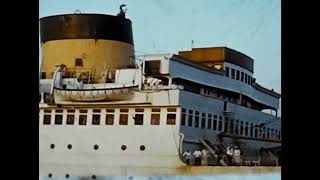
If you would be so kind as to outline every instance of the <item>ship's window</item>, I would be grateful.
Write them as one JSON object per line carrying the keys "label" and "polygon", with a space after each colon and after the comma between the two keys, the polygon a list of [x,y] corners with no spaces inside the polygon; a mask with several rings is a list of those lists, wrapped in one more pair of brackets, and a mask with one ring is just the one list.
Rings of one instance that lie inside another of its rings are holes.
{"label": "ship's window", "polygon": [[277,140],[277,136],[278,132],[276,128],[275,131],[274,139]]}
{"label": "ship's window", "polygon": [[122,125],[127,125],[128,123],[128,109],[120,109],[120,115],[119,124]]}
{"label": "ship's window", "polygon": [[252,122],[250,125],[250,136],[253,137],[254,137],[253,134],[253,126],[254,126]]}
{"label": "ship's window", "polygon": [[135,113],[136,113],[134,117],[134,124],[137,125],[143,125],[143,119],[144,113],[143,115],[144,109],[135,109]]}
{"label": "ship's window", "polygon": [[244,122],[242,121],[240,121],[240,135],[243,135],[244,126]]}
{"label": "ship's window", "polygon": [[54,149],[55,147],[54,143],[53,145],[52,143],[50,146],[51,149]]}
{"label": "ship's window", "polygon": [[226,72],[226,77],[229,77],[229,67],[226,67],[226,71],[225,74]]}
{"label": "ship's window", "polygon": [[68,178],[71,176],[68,174],[66,174],[65,177]]}
{"label": "ship's window", "polygon": [[143,125],[143,114],[136,114],[134,118],[135,121],[134,122],[135,125]]}
{"label": "ship's window", "polygon": [[244,79],[244,74],[245,73],[241,72],[241,80],[243,83]]}
{"label": "ship's window", "polygon": [[206,113],[202,113],[201,120],[201,128],[204,129],[206,125]]}
{"label": "ship's window", "polygon": [[212,114],[208,114],[208,125],[207,129],[212,129]]}
{"label": "ship's window", "polygon": [[46,79],[46,72],[41,72],[41,79]]}
{"label": "ship's window", "polygon": [[194,127],[198,128],[199,126],[199,111],[195,111],[195,118]]}
{"label": "ship's window", "polygon": [[193,110],[189,110],[188,113],[188,126],[191,127],[192,127],[193,115]]}
{"label": "ship's window", "polygon": [[239,80],[240,78],[240,71],[238,70],[236,70],[236,80]]}
{"label": "ship's window", "polygon": [[96,179],[96,175],[92,175],[92,179]]}
{"label": "ship's window", "polygon": [[247,83],[248,76],[249,75],[245,74],[245,83]]}
{"label": "ship's window", "polygon": [[99,147],[96,143],[94,146],[94,150],[98,150]]}
{"label": "ship's window", "polygon": [[51,112],[50,114],[45,112],[43,119],[43,124],[46,125],[50,125],[51,123]]}
{"label": "ship's window", "polygon": [[213,126],[213,130],[217,130],[217,126],[218,122],[217,115],[214,115]]}
{"label": "ship's window", "polygon": [[120,114],[120,119],[119,124],[122,125],[127,125],[128,123],[128,114]]}
{"label": "ship's window", "polygon": [[68,144],[67,148],[70,149],[72,149],[72,145],[70,144]]}
{"label": "ship's window", "polygon": [[239,133],[239,120],[235,120],[234,128],[234,132],[237,136]]}
{"label": "ship's window", "polygon": [[62,124],[62,120],[63,116],[62,114],[55,114],[55,124],[57,125],[61,125]]}
{"label": "ship's window", "polygon": [[235,69],[231,68],[231,78],[234,79],[235,79]]}
{"label": "ship's window", "polygon": [[225,118],[224,125],[224,132],[227,132],[228,130],[229,122],[229,118]]}
{"label": "ship's window", "polygon": [[263,127],[262,130],[262,137],[265,138],[266,138],[266,127]]}
{"label": "ship's window", "polygon": [[67,120],[66,124],[69,125],[73,125],[74,124],[74,120],[75,118],[74,114],[67,114]]}
{"label": "ship's window", "polygon": [[249,126],[248,122],[245,122],[245,136],[248,136],[249,131],[248,126]]}
{"label": "ship's window", "polygon": [[51,172],[50,174],[49,172],[48,177],[51,178],[52,176]]}
{"label": "ship's window", "polygon": [[168,107],[167,112],[176,112],[176,108],[169,108]]}
{"label": "ship's window", "polygon": [[122,145],[121,148],[122,150],[126,150],[127,149],[126,145]]}
{"label": "ship's window", "polygon": [[87,115],[80,114],[79,117],[79,125],[86,125],[87,119]]}
{"label": "ship's window", "polygon": [[154,108],[153,110],[152,108],[151,121],[151,125],[159,125],[160,123],[160,108]]}
{"label": "ship's window", "polygon": [[184,126],[185,126],[186,116],[186,109],[182,108],[181,119],[181,125]]}
{"label": "ship's window", "polygon": [[145,74],[150,75],[156,75],[160,74],[160,70],[161,62],[160,60],[155,60],[157,61],[145,61]]}
{"label": "ship's window", "polygon": [[248,76],[248,84],[251,85],[251,76]]}
{"label": "ship's window", "polygon": [[141,145],[140,148],[141,151],[144,151],[145,150],[145,146],[143,145]]}
{"label": "ship's window", "polygon": [[270,128],[267,128],[267,131],[266,138],[270,138]]}
{"label": "ship's window", "polygon": [[274,129],[272,127],[270,130],[270,139],[274,139]]}
{"label": "ship's window", "polygon": [[222,131],[222,125],[223,121],[222,123],[222,117],[220,116],[218,116],[219,121],[218,122],[218,131]]}
{"label": "ship's window", "polygon": [[100,125],[100,114],[93,114],[92,119],[92,124],[95,125]]}
{"label": "ship's window", "polygon": [[254,125],[254,131],[255,129],[254,137],[257,138],[258,136],[258,131],[259,133],[257,125]]}
{"label": "ship's window", "polygon": [[278,140],[281,140],[281,131],[279,131],[278,134]]}
{"label": "ship's window", "polygon": [[114,123],[114,109],[107,109],[106,112],[106,117],[105,124],[108,125],[113,125]]}
{"label": "ship's window", "polygon": [[234,119],[230,119],[229,122],[229,128],[228,132],[232,134],[234,133]]}
{"label": "ship's window", "polygon": [[176,119],[176,114],[167,114],[167,125],[175,125]]}
{"label": "ship's window", "polygon": [[75,61],[75,66],[79,66],[82,67],[83,66],[83,62],[82,58],[76,58]]}

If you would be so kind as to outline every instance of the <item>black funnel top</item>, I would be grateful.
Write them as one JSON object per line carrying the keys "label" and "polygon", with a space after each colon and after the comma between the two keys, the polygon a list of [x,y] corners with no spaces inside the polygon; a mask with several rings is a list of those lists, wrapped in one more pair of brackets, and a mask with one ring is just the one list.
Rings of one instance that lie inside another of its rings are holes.
{"label": "black funnel top", "polygon": [[75,39],[96,39],[113,40],[128,43],[134,45],[133,40],[132,24],[130,20],[120,16],[116,16],[100,14],[65,14],[63,15],[49,16],[40,19],[40,28],[41,44],[52,40]]}

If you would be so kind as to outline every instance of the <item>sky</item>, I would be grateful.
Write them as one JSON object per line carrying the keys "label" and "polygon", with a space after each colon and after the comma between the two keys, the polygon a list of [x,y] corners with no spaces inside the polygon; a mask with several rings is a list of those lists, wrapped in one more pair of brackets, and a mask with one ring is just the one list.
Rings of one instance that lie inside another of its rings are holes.
{"label": "sky", "polygon": [[128,11],[126,15],[132,22],[134,40],[136,55],[155,53],[175,53],[182,50],[190,50],[192,46],[192,39],[194,48],[203,47],[226,46],[241,52],[249,56],[254,59],[254,76],[260,84],[269,89],[273,89],[277,92],[281,93],[281,0],[39,0],[39,14],[40,18],[46,16],[59,14],[72,13],[79,9],[81,13],[99,13],[116,15],[119,11],[119,6],[126,3]]}

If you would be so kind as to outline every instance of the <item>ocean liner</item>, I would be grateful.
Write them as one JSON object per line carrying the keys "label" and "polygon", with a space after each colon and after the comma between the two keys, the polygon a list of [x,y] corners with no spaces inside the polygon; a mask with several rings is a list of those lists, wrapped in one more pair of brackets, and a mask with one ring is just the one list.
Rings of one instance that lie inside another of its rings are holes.
{"label": "ocean liner", "polygon": [[[215,47],[193,48],[188,51],[180,51],[170,54],[150,54],[136,57],[135,54],[131,22],[122,11],[116,16],[103,14],[64,14],[40,18],[40,26],[42,57],[40,74],[39,103],[39,177],[53,178],[58,177],[68,178],[77,177],[87,177],[93,179],[104,176],[127,175],[162,175],[195,173],[191,167],[206,169],[221,166],[280,166],[281,134],[281,119],[277,116],[280,94],[259,85],[254,77],[254,60],[247,55],[227,47]],[[234,161],[235,151],[239,152],[240,161]],[[195,152],[204,152],[198,157],[194,157]],[[273,111],[273,114],[265,113],[265,110]],[[230,149],[234,149],[234,154],[230,154]]]}

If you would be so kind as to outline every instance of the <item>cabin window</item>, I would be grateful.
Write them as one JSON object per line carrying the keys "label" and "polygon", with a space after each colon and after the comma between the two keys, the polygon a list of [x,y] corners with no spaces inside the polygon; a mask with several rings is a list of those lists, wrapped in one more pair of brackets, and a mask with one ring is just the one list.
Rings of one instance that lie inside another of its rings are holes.
{"label": "cabin window", "polygon": [[278,140],[281,140],[281,131],[279,131],[278,134]]}
{"label": "cabin window", "polygon": [[248,84],[251,85],[251,76],[248,76]]}
{"label": "cabin window", "polygon": [[262,130],[262,137],[265,138],[266,138],[266,127],[263,127]]}
{"label": "cabin window", "polygon": [[143,125],[144,110],[145,109],[135,109],[135,114],[136,112],[134,119],[134,124],[137,125]]}
{"label": "cabin window", "polygon": [[217,130],[218,119],[217,115],[214,115],[213,126],[213,130]]}
{"label": "cabin window", "polygon": [[240,135],[243,135],[244,127],[244,122],[242,121],[240,121]]}
{"label": "cabin window", "polygon": [[248,128],[249,124],[248,122],[245,122],[245,136],[248,136],[249,132],[249,126]]}
{"label": "cabin window", "polygon": [[194,127],[198,128],[199,126],[199,111],[195,111],[195,120]]}
{"label": "cabin window", "polygon": [[83,66],[83,62],[82,58],[76,58],[75,61],[75,66],[79,66],[82,67]]}
{"label": "cabin window", "polygon": [[63,110],[59,109],[58,108],[55,112],[55,124],[57,125],[61,125],[62,124],[63,114]]}
{"label": "cabin window", "polygon": [[258,136],[259,131],[257,125],[254,125],[254,129],[255,133],[254,132],[254,137],[257,138]]}
{"label": "cabin window", "polygon": [[51,110],[44,110],[43,124],[46,125],[50,125],[51,123]]}
{"label": "cabin window", "polygon": [[247,83],[248,76],[249,75],[245,74],[245,83]]}
{"label": "cabin window", "polygon": [[160,108],[154,108],[152,109],[151,120],[151,125],[159,125],[160,123]]}
{"label": "cabin window", "polygon": [[113,125],[114,123],[114,109],[106,109],[106,115],[105,124],[108,125]]}
{"label": "cabin window", "polygon": [[250,136],[253,137],[255,137],[253,135],[253,131],[254,127],[252,126],[254,126],[252,122],[250,125]]}
{"label": "cabin window", "polygon": [[222,125],[223,121],[222,120],[222,116],[218,116],[219,121],[217,122],[219,122],[218,125],[218,131],[222,131],[222,127],[223,123]]}
{"label": "cabin window", "polygon": [[79,125],[86,125],[87,121],[87,110],[79,110]]}
{"label": "cabin window", "polygon": [[226,71],[225,74],[226,72],[226,77],[229,77],[229,67],[226,67]]}
{"label": "cabin window", "polygon": [[236,70],[236,80],[239,80],[240,78],[240,71],[238,70]]}
{"label": "cabin window", "polygon": [[92,124],[95,125],[100,125],[101,110],[97,109],[93,109],[92,120]]}
{"label": "cabin window", "polygon": [[186,116],[186,109],[182,108],[181,119],[181,125],[184,126],[185,126]]}
{"label": "cabin window", "polygon": [[156,60],[154,61],[145,61],[145,74],[150,75],[156,75],[160,74],[160,70],[161,62],[160,60]]}
{"label": "cabin window", "polygon": [[193,110],[189,110],[188,113],[188,126],[191,127],[192,127],[193,119]]}
{"label": "cabin window", "polygon": [[46,72],[41,72],[41,79],[46,79]]}
{"label": "cabin window", "polygon": [[175,125],[176,123],[176,108],[168,108],[167,111],[168,112],[167,117],[167,125]]}
{"label": "cabin window", "polygon": [[201,120],[201,128],[204,129],[206,125],[206,113],[202,113]]}
{"label": "cabin window", "polygon": [[235,69],[231,69],[231,78],[234,79],[235,79]]}
{"label": "cabin window", "polygon": [[212,129],[212,114],[208,114],[208,124],[207,129]]}
{"label": "cabin window", "polygon": [[270,128],[267,128],[267,131],[266,138],[270,138]]}
{"label": "cabin window", "polygon": [[274,139],[274,129],[272,127],[270,130],[270,139]]}
{"label": "cabin window", "polygon": [[239,133],[239,120],[236,120],[234,126],[234,131],[237,136]]}
{"label": "cabin window", "polygon": [[229,122],[229,131],[228,132],[232,134],[234,133],[234,119],[230,119]]}
{"label": "cabin window", "polygon": [[75,114],[75,110],[69,109],[71,110],[67,110],[66,124],[69,125],[73,125],[74,124]]}
{"label": "cabin window", "polygon": [[244,79],[244,74],[245,73],[241,72],[241,80],[243,83]]}
{"label": "cabin window", "polygon": [[227,132],[228,130],[229,118],[225,118],[224,125],[224,132]]}
{"label": "cabin window", "polygon": [[128,109],[120,109],[120,115],[119,124],[122,125],[128,125]]}

